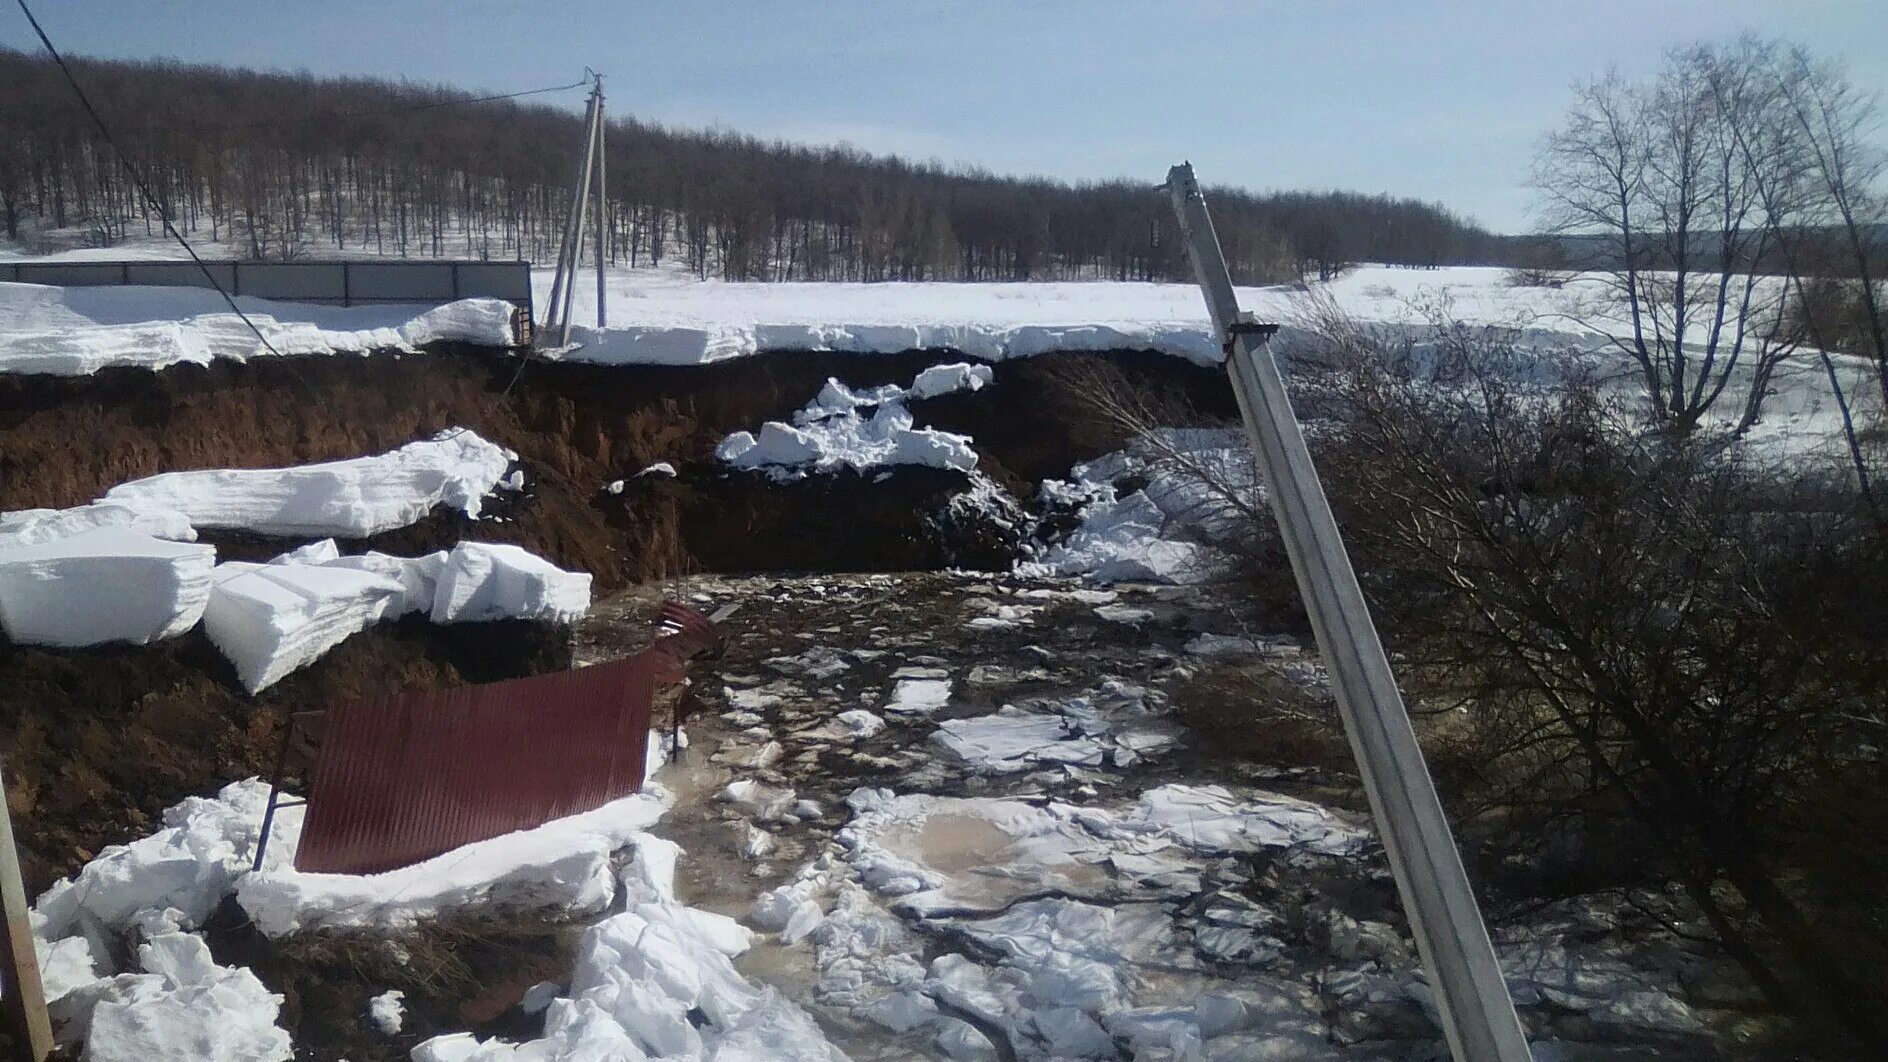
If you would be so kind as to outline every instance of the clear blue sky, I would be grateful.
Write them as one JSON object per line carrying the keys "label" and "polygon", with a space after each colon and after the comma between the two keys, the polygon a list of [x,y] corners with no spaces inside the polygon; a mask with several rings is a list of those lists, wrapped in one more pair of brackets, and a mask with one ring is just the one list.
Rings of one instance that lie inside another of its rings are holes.
{"label": "clear blue sky", "polygon": [[[1562,113],[1571,82],[1616,65],[1630,74],[1649,70],[1668,46],[1755,30],[1845,58],[1860,85],[1888,89],[1888,0],[1292,0],[1143,0],[1137,3],[1070,0],[533,0],[36,0],[35,11],[64,51],[408,78],[497,92],[575,80],[586,64],[605,72],[613,111],[682,126],[718,125],[761,136],[814,142],[849,141],[862,148],[1071,179],[1131,176],[1157,181],[1171,162],[1191,157],[1205,181],[1261,188],[1345,188],[1437,199],[1503,232],[1528,225],[1527,167],[1538,138]],[[0,5],[0,43],[37,47],[11,2]]]}

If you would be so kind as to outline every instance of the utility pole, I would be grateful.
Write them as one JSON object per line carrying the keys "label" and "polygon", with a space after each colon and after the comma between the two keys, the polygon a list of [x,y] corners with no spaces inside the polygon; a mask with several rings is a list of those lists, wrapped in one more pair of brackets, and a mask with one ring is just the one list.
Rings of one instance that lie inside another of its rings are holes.
{"label": "utility pole", "polygon": [[609,222],[606,200],[606,123],[601,74],[596,77],[595,159],[596,261],[596,326],[599,331],[605,327],[607,322],[605,279],[607,236]]}
{"label": "utility pole", "polygon": [[1227,368],[1265,491],[1277,518],[1300,591],[1322,653],[1379,832],[1420,952],[1453,1057],[1459,1062],[1530,1062],[1530,1051],[1421,750],[1268,344],[1278,325],[1261,323],[1239,309],[1230,274],[1190,163],[1171,168],[1166,185],[1217,335],[1227,351]]}
{"label": "utility pole", "polygon": [[0,939],[0,1019],[6,1031],[32,1062],[43,1062],[52,1052],[53,1039],[10,816],[5,797],[4,767],[0,765],[0,908],[4,908],[5,930]]}
{"label": "utility pole", "polygon": [[585,228],[594,180],[596,217],[597,325],[601,329],[606,321],[605,298],[606,208],[607,204],[604,177],[604,103],[600,75],[593,75],[594,83],[586,111],[586,134],[581,165],[562,236],[544,331],[559,330],[559,345],[568,345],[570,336],[572,303],[586,235]]}

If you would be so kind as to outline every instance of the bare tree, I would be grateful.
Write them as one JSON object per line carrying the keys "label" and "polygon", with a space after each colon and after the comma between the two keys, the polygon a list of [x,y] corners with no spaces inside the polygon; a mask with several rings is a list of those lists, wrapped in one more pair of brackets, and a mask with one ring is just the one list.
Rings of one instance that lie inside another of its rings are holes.
{"label": "bare tree", "polygon": [[1746,37],[1729,47],[1698,45],[1671,52],[1662,71],[1648,83],[1630,84],[1613,74],[1580,87],[1565,123],[1548,138],[1536,168],[1536,183],[1544,197],[1546,221],[1577,250],[1574,262],[1605,279],[1609,296],[1593,317],[1640,368],[1654,419],[1680,434],[1694,430],[1726,391],[1735,387],[1742,405],[1734,423],[1740,433],[1757,421],[1775,369],[1799,344],[1784,308],[1788,286],[1760,275],[1774,254],[1779,231],[1801,224],[1802,198],[1765,194],[1784,185],[1799,164],[1778,76],[1778,46]]}

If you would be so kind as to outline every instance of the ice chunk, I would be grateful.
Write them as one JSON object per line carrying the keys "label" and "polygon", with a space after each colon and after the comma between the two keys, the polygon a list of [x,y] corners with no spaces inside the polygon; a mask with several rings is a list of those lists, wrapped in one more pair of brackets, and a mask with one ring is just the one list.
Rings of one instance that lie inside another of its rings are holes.
{"label": "ice chunk", "polygon": [[166,473],[113,487],[100,501],[142,510],[173,510],[184,513],[193,527],[238,528],[287,537],[334,536],[358,539],[411,524],[443,503],[477,517],[483,499],[505,475],[513,454],[469,431],[458,429],[375,456],[273,469],[220,469]]}
{"label": "ice chunk", "polygon": [[884,706],[885,711],[909,714],[928,714],[944,707],[949,701],[953,683],[947,678],[900,678],[896,681],[891,698]]}
{"label": "ice chunk", "polygon": [[566,623],[575,621],[589,610],[592,578],[588,573],[566,571],[515,545],[466,542],[454,547],[446,558],[430,615],[435,623],[447,623],[516,618]]}
{"label": "ice chunk", "polygon": [[947,748],[980,772],[1014,773],[1044,761],[1098,766],[1111,745],[1101,738],[1110,728],[1094,720],[1058,714],[1038,714],[1007,706],[995,714],[944,721],[930,739]]}
{"label": "ice chunk", "polygon": [[236,668],[240,681],[252,694],[318,658],[330,648],[379,619],[392,603],[403,599],[407,588],[400,582],[370,572],[338,567],[292,564],[271,564],[242,570],[216,583],[204,612],[205,632]]}
{"label": "ice chunk", "polygon": [[0,547],[0,623],[13,642],[74,648],[111,642],[146,643],[180,634],[198,622],[211,595],[215,551],[211,546],[162,540],[124,526],[108,525],[35,544]]}

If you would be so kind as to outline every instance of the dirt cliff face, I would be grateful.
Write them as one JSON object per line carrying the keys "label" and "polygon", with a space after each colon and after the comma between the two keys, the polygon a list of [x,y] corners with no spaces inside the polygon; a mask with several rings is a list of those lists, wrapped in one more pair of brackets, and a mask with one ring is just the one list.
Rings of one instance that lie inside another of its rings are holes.
{"label": "dirt cliff face", "polygon": [[[908,382],[922,367],[958,358],[938,351],[890,355],[772,354],[698,367],[608,367],[507,361],[474,351],[442,350],[423,354],[280,359],[146,370],[112,369],[84,379],[0,376],[0,510],[81,504],[124,481],[167,471],[209,467],[265,467],[353,457],[387,450],[448,427],[464,426],[519,453],[529,482],[523,496],[505,497],[478,522],[444,510],[408,528],[342,546],[405,553],[445,547],[463,539],[516,542],[568,567],[591,571],[604,591],[687,568],[727,571],[928,569],[945,562],[938,546],[925,538],[924,522],[962,478],[906,469],[878,488],[840,476],[829,483],[782,487],[716,464],[712,450],[726,434],[790,416],[834,376],[856,387]],[[1080,416],[1063,369],[1074,354],[999,364],[994,387],[915,403],[919,424],[972,435],[985,473],[1022,496],[1042,479],[1122,444],[1120,429]],[[1105,355],[1148,394],[1180,394],[1202,409],[1232,412],[1219,374],[1158,354]],[[293,544],[238,534],[212,534],[226,558],[270,556]],[[672,463],[682,475],[668,484],[634,474],[658,460]],[[621,496],[601,490],[616,478],[631,481]]]}
{"label": "dirt cliff face", "polygon": [[[442,349],[420,354],[277,359],[148,370],[118,369],[83,378],[0,376],[0,510],[78,505],[127,480],[180,469],[287,465],[380,453],[445,428],[463,425],[519,453],[527,489],[495,496],[479,521],[442,508],[415,525],[341,546],[410,555],[470,540],[513,542],[596,577],[598,593],[696,571],[854,571],[1007,566],[1011,554],[1002,542],[941,533],[933,516],[965,483],[959,473],[908,468],[881,482],[850,474],[783,485],[718,465],[712,451],[725,434],[791,415],[833,375],[854,386],[908,382],[924,366],[963,359],[947,352],[859,355],[772,354],[702,367],[610,367],[511,361],[477,350]],[[164,806],[232,779],[268,772],[287,715],[381,692],[494,680],[569,665],[563,632],[514,623],[436,627],[414,619],[357,634],[310,667],[253,698],[242,694],[227,663],[200,632],[154,646],[54,652],[0,642],[0,749],[32,891],[75,869],[103,846],[152,831]],[[914,404],[918,423],[974,436],[985,473],[1024,497],[1040,479],[1121,445],[1120,431],[1078,416],[1065,369],[1075,354],[997,365],[996,386]],[[1118,354],[1105,357],[1150,393],[1182,394],[1201,408],[1231,410],[1219,374],[1155,354]],[[261,560],[301,543],[238,532],[205,532],[223,559]],[[633,477],[657,460],[675,464],[679,477]],[[601,489],[616,478],[629,481],[620,495]]]}

